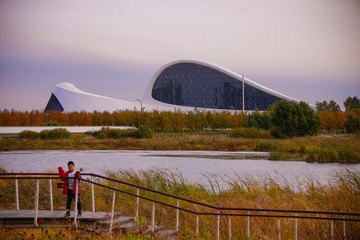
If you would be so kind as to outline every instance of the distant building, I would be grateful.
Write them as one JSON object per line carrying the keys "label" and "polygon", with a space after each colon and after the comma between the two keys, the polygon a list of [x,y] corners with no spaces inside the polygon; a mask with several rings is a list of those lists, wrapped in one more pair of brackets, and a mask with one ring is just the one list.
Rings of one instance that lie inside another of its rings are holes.
{"label": "distant building", "polygon": [[143,108],[145,111],[160,110],[172,110],[191,111],[195,109],[201,109],[218,111],[225,110],[240,110],[244,111],[265,110],[272,104],[282,99],[299,102],[297,100],[272,90],[240,75],[224,68],[216,65],[204,62],[189,60],[179,60],[168,64],[159,69],[150,81],[142,99],[135,101],[128,101],[111,98],[85,92],[78,89],[71,83],[59,83],[54,90],[44,111],[55,110],[68,112],[75,111],[102,111],[131,110]]}

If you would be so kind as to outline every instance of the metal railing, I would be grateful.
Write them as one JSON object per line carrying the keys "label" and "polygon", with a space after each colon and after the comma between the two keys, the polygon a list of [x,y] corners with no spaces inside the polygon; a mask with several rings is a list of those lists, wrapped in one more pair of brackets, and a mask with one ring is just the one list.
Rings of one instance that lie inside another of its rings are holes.
{"label": "metal railing", "polygon": [[[94,185],[113,190],[112,203],[112,208],[110,218],[110,234],[112,231],[113,225],[116,194],[118,192],[132,196],[136,198],[136,205],[135,216],[139,218],[139,213],[140,199],[152,202],[151,217],[151,225],[153,233],[155,228],[155,208],[157,204],[176,209],[176,218],[175,229],[178,233],[179,227],[179,219],[180,211],[196,215],[196,234],[199,235],[199,216],[216,216],[216,239],[220,239],[220,225],[221,223],[220,216],[227,216],[228,232],[228,239],[232,239],[232,232],[231,217],[246,217],[246,235],[250,239],[250,230],[251,218],[257,217],[262,218],[277,218],[278,239],[281,239],[280,228],[280,219],[285,218],[290,219],[294,219],[294,239],[298,239],[298,219],[309,219],[330,221],[330,235],[332,240],[334,237],[334,221],[342,221],[342,230],[343,238],[346,238],[346,222],[360,222],[360,213],[356,212],[315,211],[307,210],[268,209],[256,208],[245,208],[223,207],[216,206],[196,201],[145,187],[100,175],[91,173],[83,173],[82,176],[90,176],[90,180],[83,178],[67,178],[76,180],[76,193],[78,193],[79,180],[91,184],[91,201],[92,211],[95,212],[95,202]],[[56,173],[0,173],[0,179],[15,179],[15,192],[16,210],[19,210],[19,194],[18,179],[36,179],[35,204],[34,226],[38,227],[39,192],[40,191],[39,184],[39,179],[49,179],[49,185],[50,207],[51,211],[54,211],[53,202],[52,180],[60,179]],[[140,195],[140,189],[146,191],[176,199],[176,206],[165,202]],[[128,192],[119,188],[112,187],[99,182],[94,181],[95,177],[99,179],[105,180],[135,188],[137,193]],[[203,211],[197,211],[184,207],[180,207],[180,201],[191,203],[200,206],[215,210],[215,212]],[[77,200],[78,194],[75,194],[75,211],[77,208]],[[75,228],[77,226],[77,214],[75,214],[74,221]],[[239,211],[247,213],[231,213],[226,211]],[[258,212],[266,212],[266,214],[261,214]]]}

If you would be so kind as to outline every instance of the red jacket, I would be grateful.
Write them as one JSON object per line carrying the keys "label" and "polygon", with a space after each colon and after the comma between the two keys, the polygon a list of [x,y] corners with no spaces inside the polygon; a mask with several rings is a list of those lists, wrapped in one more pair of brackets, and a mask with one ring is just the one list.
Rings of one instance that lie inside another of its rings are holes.
{"label": "red jacket", "polygon": [[[59,173],[59,176],[64,182],[63,194],[67,194],[68,192],[68,181],[67,176],[68,178],[69,171],[66,172],[66,174],[62,168],[63,167],[59,167],[58,169]],[[76,177],[74,178],[81,178],[81,172],[77,171],[76,172],[74,176]],[[74,185],[73,194],[75,194],[76,190],[76,182],[75,180]],[[81,194],[80,185],[80,180],[79,183],[79,195]]]}

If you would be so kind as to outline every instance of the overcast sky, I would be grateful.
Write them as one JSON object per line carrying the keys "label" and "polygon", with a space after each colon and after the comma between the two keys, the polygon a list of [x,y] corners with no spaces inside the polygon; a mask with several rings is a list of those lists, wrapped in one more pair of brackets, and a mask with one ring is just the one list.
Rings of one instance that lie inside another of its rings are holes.
{"label": "overcast sky", "polygon": [[274,90],[294,98],[313,104],[317,101],[334,100],[341,105],[348,96],[360,96],[360,0],[184,0],[180,1],[170,0],[92,0],[76,1],[64,0],[60,1],[42,0],[0,0],[0,110],[5,108],[21,110],[44,109],[56,84],[64,81],[74,83],[79,89],[93,93],[126,100],[141,98],[151,77],[162,66],[177,59],[191,59],[211,62],[232,70]]}

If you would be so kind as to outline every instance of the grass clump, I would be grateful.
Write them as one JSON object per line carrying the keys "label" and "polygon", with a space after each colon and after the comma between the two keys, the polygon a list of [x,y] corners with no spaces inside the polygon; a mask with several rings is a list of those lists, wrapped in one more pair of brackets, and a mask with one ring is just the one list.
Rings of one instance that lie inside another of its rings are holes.
{"label": "grass clump", "polygon": [[39,133],[34,131],[26,130],[19,133],[19,138],[26,139],[32,139],[32,140],[40,138],[39,137]]}
{"label": "grass clump", "polygon": [[48,130],[42,130],[39,134],[40,139],[65,139],[70,138],[70,132],[67,130],[63,128],[56,128],[58,129]]}
{"label": "grass clump", "polygon": [[32,139],[30,140],[40,139],[44,140],[49,139],[66,139],[70,138],[70,134],[71,135],[69,131],[63,128],[56,128],[58,129],[48,130],[43,130],[39,133],[38,133],[34,131],[28,131],[26,130],[19,133],[19,138],[26,139]]}
{"label": "grass clump", "polygon": [[253,127],[252,128],[248,128],[242,127],[241,128],[237,128],[230,131],[229,132],[229,136],[233,138],[237,138],[242,137],[242,138],[259,139],[268,139],[272,137],[268,131],[264,131]]}
{"label": "grass clump", "polygon": [[111,138],[116,139],[124,137],[129,137],[134,138],[136,135],[136,130],[134,129],[123,129],[125,130],[119,129],[112,129],[108,127],[102,127],[101,130],[95,131],[89,131],[85,133],[96,138],[101,139]]}
{"label": "grass clump", "polygon": [[145,138],[151,138],[153,137],[153,133],[151,129],[146,125],[140,125],[139,129],[112,129],[108,127],[102,127],[102,129],[97,131],[89,131],[85,133],[99,139],[105,139],[110,138],[114,139],[125,138],[136,138],[140,139]]}

